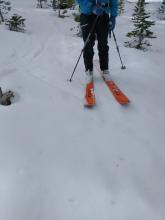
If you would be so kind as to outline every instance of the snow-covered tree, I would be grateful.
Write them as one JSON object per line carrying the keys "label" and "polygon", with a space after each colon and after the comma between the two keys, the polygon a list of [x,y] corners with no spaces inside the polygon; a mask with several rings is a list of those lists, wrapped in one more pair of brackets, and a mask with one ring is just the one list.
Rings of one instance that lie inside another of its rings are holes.
{"label": "snow-covered tree", "polygon": [[158,10],[158,16],[161,20],[165,20],[165,0],[163,0],[161,5],[159,9]]}
{"label": "snow-covered tree", "polygon": [[37,0],[37,7],[39,8],[43,8],[43,5],[44,7],[47,3],[47,0]]}
{"label": "snow-covered tree", "polygon": [[4,22],[5,20],[5,16],[11,9],[11,3],[8,1],[4,0],[0,0],[0,21]]}
{"label": "snow-covered tree", "polygon": [[58,5],[60,9],[62,9],[71,8],[72,6],[75,2],[74,0],[59,0],[58,2],[59,4]]}
{"label": "snow-covered tree", "polygon": [[118,5],[118,11],[119,15],[123,14],[124,10],[124,4],[125,4],[124,0],[119,0]]}
{"label": "snow-covered tree", "polygon": [[19,15],[15,14],[13,15],[12,16],[12,17],[6,21],[6,24],[9,28],[9,30],[14,31],[20,32],[24,32],[25,23],[24,23],[26,19]]}
{"label": "snow-covered tree", "polygon": [[72,8],[72,7],[75,2],[74,0],[58,0],[57,5],[58,12],[58,16],[63,18],[66,16],[62,15],[61,14],[61,9],[63,9]]}
{"label": "snow-covered tree", "polygon": [[125,46],[131,47],[139,49],[145,49],[146,46],[151,46],[148,40],[145,39],[148,38],[154,38],[156,37],[150,29],[150,27],[154,25],[155,23],[154,21],[150,21],[149,19],[150,17],[150,13],[147,13],[145,10],[145,0],[138,0],[135,7],[134,12],[132,16],[132,20],[134,25],[134,30],[128,33],[127,32],[127,37],[131,38],[131,40],[126,42],[125,41]]}

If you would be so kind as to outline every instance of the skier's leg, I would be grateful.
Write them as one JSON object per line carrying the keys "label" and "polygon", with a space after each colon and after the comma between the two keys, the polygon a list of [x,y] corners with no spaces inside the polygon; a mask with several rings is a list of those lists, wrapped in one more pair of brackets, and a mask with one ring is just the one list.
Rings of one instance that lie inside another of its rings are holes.
{"label": "skier's leg", "polygon": [[109,57],[108,52],[109,52],[108,39],[108,31],[109,19],[109,15],[107,14],[103,14],[102,17],[101,15],[97,24],[96,29],[98,44],[99,58],[100,64],[100,68],[103,72],[103,70],[108,70]]}
{"label": "skier's leg", "polygon": [[[92,71],[93,69],[93,63],[94,49],[93,49],[95,41],[95,30],[94,30],[90,37],[89,41],[84,49],[84,50],[83,54],[85,67],[86,71]],[[85,42],[89,34],[89,32],[95,19],[95,16],[93,15],[87,15],[81,14],[80,21],[80,23],[82,31],[83,38],[84,42]]]}

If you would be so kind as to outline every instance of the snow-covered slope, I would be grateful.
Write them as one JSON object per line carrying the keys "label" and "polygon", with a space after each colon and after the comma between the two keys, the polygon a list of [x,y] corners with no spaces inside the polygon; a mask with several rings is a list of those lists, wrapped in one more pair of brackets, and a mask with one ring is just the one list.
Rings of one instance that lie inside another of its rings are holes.
{"label": "snow-covered slope", "polygon": [[76,25],[72,18],[59,19],[51,9],[36,9],[33,0],[13,0],[13,12],[17,12],[26,18],[27,30],[25,34],[7,31],[4,26],[0,25],[0,86],[4,89],[10,89],[16,92],[14,103],[8,107],[0,106],[0,219],[7,220],[96,220],[165,220],[165,214],[164,204],[165,200],[165,158],[164,149],[165,143],[164,139],[165,121],[165,81],[164,68],[165,46],[164,42],[165,36],[165,23],[157,21],[154,30],[159,38],[152,40],[153,47],[147,52],[143,52],[123,47],[123,43],[126,39],[125,35],[131,28],[130,13],[131,3],[127,4],[129,12],[118,18],[118,24],[115,31],[123,59],[127,67],[124,71],[120,69],[120,64],[113,39],[110,43],[110,68],[112,77],[122,90],[127,94],[131,101],[130,106],[122,107],[118,105],[100,78],[99,73],[95,72],[95,89],[97,105],[93,110],[83,108],[84,83],[85,81],[83,60],[79,63],[73,83],[66,82],[69,78],[83,45],[82,39],[76,37],[70,29]]}

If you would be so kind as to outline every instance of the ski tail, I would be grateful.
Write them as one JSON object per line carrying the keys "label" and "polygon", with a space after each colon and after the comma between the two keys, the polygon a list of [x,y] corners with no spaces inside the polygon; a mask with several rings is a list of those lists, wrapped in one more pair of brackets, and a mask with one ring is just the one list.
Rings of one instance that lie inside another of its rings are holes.
{"label": "ski tail", "polygon": [[96,105],[96,100],[94,92],[94,82],[89,82],[91,83],[87,83],[85,90],[85,101],[84,106],[87,107],[92,107]]}

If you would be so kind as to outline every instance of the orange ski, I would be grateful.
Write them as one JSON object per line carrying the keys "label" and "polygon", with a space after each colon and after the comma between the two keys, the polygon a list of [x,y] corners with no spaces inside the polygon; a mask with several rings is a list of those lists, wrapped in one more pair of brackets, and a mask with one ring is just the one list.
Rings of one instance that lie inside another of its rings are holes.
{"label": "orange ski", "polygon": [[112,93],[114,97],[118,102],[119,104],[124,105],[128,104],[130,102],[126,95],[122,92],[114,82],[115,81],[111,80],[106,81],[103,77],[103,79],[107,85],[109,89]]}
{"label": "orange ski", "polygon": [[91,107],[95,106],[96,102],[96,101],[94,93],[94,84],[95,83],[91,82],[86,85],[85,98],[85,102],[84,106],[87,107]]}

